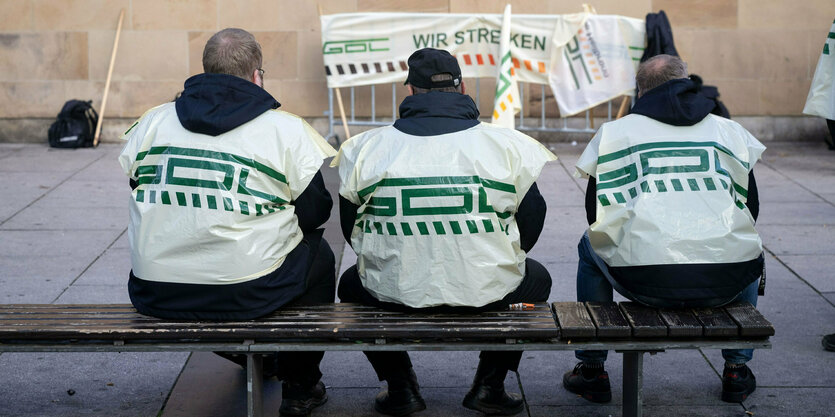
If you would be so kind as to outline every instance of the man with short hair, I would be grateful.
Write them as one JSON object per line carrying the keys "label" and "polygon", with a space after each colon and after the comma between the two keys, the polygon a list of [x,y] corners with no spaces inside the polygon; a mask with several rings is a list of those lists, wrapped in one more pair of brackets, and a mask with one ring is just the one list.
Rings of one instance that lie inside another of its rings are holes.
{"label": "man with short hair", "polygon": [[[177,100],[148,110],[122,137],[128,141],[118,160],[132,185],[128,234],[132,252],[132,269],[128,286],[131,301],[140,313],[163,318],[207,320],[244,320],[266,315],[283,306],[333,302],[335,286],[335,258],[319,227],[328,219],[332,203],[319,169],[324,159],[335,154],[335,150],[301,118],[276,109],[281,105],[264,89],[261,47],[249,32],[232,28],[218,32],[207,42],[203,55],[204,73],[189,78]],[[319,367],[323,352],[281,352],[265,360],[265,374],[276,374],[282,381],[281,416],[307,415],[311,409],[327,401]]]}
{"label": "man with short hair", "polygon": [[[333,163],[339,166],[341,222],[344,236],[358,255],[357,264],[346,271],[340,279],[338,294],[343,302],[356,302],[397,311],[418,312],[473,312],[507,308],[510,303],[547,301],[551,285],[550,275],[540,263],[526,257],[542,230],[547,205],[534,183],[545,163],[557,158],[539,143],[520,132],[480,122],[474,101],[465,92],[458,61],[446,51],[428,48],[416,51],[409,59],[408,87],[411,94],[400,105],[400,119],[390,126],[365,132],[344,143]],[[505,393],[504,382],[508,370],[517,370],[522,352],[482,352],[472,388],[463,400],[463,406],[490,414],[512,415],[523,410],[524,404],[518,395]],[[375,409],[383,414],[403,416],[426,408],[407,352],[365,352],[380,380],[387,380],[388,390],[378,394]]]}
{"label": "man with short hair", "polygon": [[[754,225],[759,210],[757,191],[752,168],[766,148],[736,122],[710,114],[716,103],[698,93],[698,85],[689,79],[685,63],[675,56],[658,55],[641,64],[636,77],[639,95],[629,116],[603,124],[576,163],[578,174],[589,178],[586,200],[587,219],[590,226],[578,245],[580,260],[577,275],[577,301],[612,302],[614,289],[631,300],[657,307],[713,307],[739,300],[756,305],[758,292],[757,280],[763,272],[762,244]],[[603,366],[607,356],[607,351],[578,351],[574,353],[581,362],[563,377],[564,388],[594,402],[611,401],[610,382]],[[754,375],[745,364],[752,358],[753,350],[727,349],[722,351],[724,363],[722,400],[740,403],[756,388]]]}

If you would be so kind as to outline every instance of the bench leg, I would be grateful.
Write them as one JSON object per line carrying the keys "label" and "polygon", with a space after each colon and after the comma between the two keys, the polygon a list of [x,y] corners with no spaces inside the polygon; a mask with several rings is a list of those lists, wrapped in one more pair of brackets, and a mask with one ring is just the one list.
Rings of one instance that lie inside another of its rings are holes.
{"label": "bench leg", "polygon": [[643,372],[642,372],[644,352],[638,351],[623,351],[623,417],[642,417],[642,394]]}
{"label": "bench leg", "polygon": [[247,417],[262,417],[263,393],[263,355],[254,353],[247,353],[247,365],[246,369],[247,381]]}

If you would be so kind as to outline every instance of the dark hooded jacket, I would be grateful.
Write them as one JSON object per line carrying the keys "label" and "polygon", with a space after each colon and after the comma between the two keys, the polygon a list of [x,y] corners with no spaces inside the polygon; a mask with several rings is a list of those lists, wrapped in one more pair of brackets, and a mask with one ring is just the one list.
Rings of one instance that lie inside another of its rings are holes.
{"label": "dark hooded jacket", "polygon": [[[650,305],[679,306],[713,306],[723,304],[731,300],[748,285],[756,280],[763,273],[763,256],[750,261],[733,263],[652,265],[624,267],[608,267],[609,271],[618,284],[635,296],[637,301]],[[637,99],[631,113],[642,115],[663,123],[676,126],[691,126],[701,121],[715,109],[715,102],[699,92],[699,85],[689,79],[676,79],[667,82],[647,92]],[[588,224],[596,222],[597,193],[596,180],[590,176],[586,192],[585,201]],[[746,205],[756,221],[759,210],[757,186],[752,169],[749,173],[749,185]]]}
{"label": "dark hooded jacket", "polygon": [[[144,280],[131,274],[128,286],[131,301],[140,313],[163,318],[225,320],[250,319],[265,315],[301,296],[305,292],[306,276],[317,253],[322,235],[320,227],[329,218],[332,200],[325,186],[321,173],[317,172],[305,191],[292,203],[304,237],[297,247],[288,254],[280,267],[267,275],[243,283],[224,285],[173,283]],[[185,89],[176,100],[175,106],[180,123],[189,131],[213,136],[217,136],[247,123],[269,110],[278,108],[280,104],[267,92],[253,83],[234,76],[222,74],[199,74],[186,80]],[[138,185],[131,181],[132,189]]]}
{"label": "dark hooded jacket", "polygon": [[640,61],[643,62],[656,55],[663,54],[678,56],[675,46],[671,26],[665,12],[662,10],[657,13],[648,13],[645,19],[646,25],[647,45]]}
{"label": "dark hooded jacket", "polygon": [[[462,131],[479,124],[479,112],[473,100],[468,95],[446,92],[430,92],[406,97],[399,107],[400,117],[393,126],[401,132],[415,136],[434,136]],[[519,205],[515,218],[520,234],[520,247],[527,252],[532,249],[542,230],[546,213],[546,203],[534,182]],[[352,232],[359,207],[340,195],[340,221],[344,238],[350,245]]]}

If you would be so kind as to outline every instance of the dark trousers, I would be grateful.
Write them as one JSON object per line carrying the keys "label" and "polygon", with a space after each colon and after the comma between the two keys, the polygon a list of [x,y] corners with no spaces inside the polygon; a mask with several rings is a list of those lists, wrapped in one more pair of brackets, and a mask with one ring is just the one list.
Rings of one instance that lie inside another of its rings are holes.
{"label": "dark trousers", "polygon": [[[577,277],[577,300],[581,302],[591,301],[596,302],[613,302],[613,289],[628,299],[659,307],[671,307],[665,304],[663,299],[650,304],[643,299],[639,300],[632,294],[618,284],[611,275],[605,263],[594,251],[586,232],[578,245],[579,259]],[[722,354],[727,363],[744,364],[752,359],[753,349],[723,349]],[[575,357],[586,364],[595,364],[605,362],[608,356],[608,351],[602,350],[575,350]],[[753,306],[757,305],[757,291],[759,283],[756,279],[732,301],[749,301]]]}
{"label": "dark trousers", "polygon": [[[289,307],[333,303],[335,294],[336,280],[335,257],[333,252],[326,240],[323,237],[320,241],[319,248],[307,275],[307,291],[303,294],[286,306]],[[324,355],[323,351],[315,352],[276,352],[276,373],[279,379],[309,385],[315,384],[322,376],[319,365]]]}
{"label": "dark trousers", "polygon": [[[481,307],[464,307],[442,306],[423,308],[413,308],[401,304],[381,301],[376,298],[363,287],[355,265],[350,268],[341,276],[338,291],[338,296],[342,302],[358,303],[394,311],[432,313],[453,313],[470,314],[482,311],[506,309],[508,304],[524,302],[547,302],[551,287],[551,277],[545,267],[529,257],[526,261],[526,274],[518,288],[500,300]],[[412,366],[408,353],[404,351],[369,351],[364,352],[380,380],[387,380],[391,378],[405,377]],[[484,351],[480,353],[481,366],[487,366],[491,368],[516,371],[522,355],[522,351]]]}
{"label": "dark trousers", "polygon": [[[323,239],[319,239],[318,248],[306,277],[306,291],[300,296],[284,307],[289,307],[333,303],[336,283],[335,256],[328,243]],[[264,369],[265,375],[276,375],[280,380],[307,385],[313,385],[321,379],[322,375],[319,365],[324,355],[323,351],[309,352],[297,352],[283,351],[264,356]],[[232,355],[228,353],[216,352],[221,356],[241,365],[245,365],[245,358],[241,355]]]}

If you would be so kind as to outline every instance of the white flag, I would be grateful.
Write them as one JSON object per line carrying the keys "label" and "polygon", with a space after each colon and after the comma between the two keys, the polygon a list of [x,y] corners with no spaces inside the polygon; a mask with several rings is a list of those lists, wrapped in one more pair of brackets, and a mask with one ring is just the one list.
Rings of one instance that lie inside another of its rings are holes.
{"label": "white flag", "polygon": [[565,31],[572,24],[558,25],[552,38],[551,63],[549,81],[558,104],[561,116],[565,117],[573,115],[624,94],[631,94],[635,86],[635,66],[627,44],[620,29],[618,16],[589,14],[569,39],[565,38]]}
{"label": "white flag", "polygon": [[510,37],[511,27],[510,23],[511,15],[511,5],[507,4],[504,11],[500,38],[498,75],[494,103],[494,109],[492,117],[492,123],[505,127],[511,128],[515,128],[515,114],[519,112],[521,108],[518,85],[512,63],[510,47]]}
{"label": "white flag", "polygon": [[805,114],[823,117],[830,120],[835,119],[835,21],[833,21],[830,31],[823,45],[821,55],[819,59],[803,112]]}

